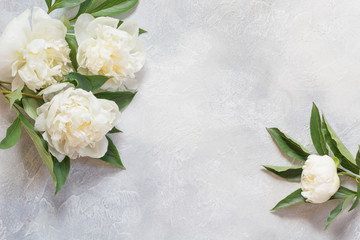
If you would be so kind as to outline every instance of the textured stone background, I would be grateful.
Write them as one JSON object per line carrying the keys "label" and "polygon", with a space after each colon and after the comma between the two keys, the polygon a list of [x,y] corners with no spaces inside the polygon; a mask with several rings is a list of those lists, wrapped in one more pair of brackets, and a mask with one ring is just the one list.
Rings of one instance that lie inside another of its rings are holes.
{"label": "textured stone background", "polygon": [[[151,33],[142,37],[148,49],[147,67],[138,75],[141,82],[138,95],[123,116],[120,127],[125,133],[114,138],[127,169],[120,171],[98,161],[87,159],[73,161],[68,183],[55,198],[52,181],[28,137],[24,133],[20,142],[14,149],[0,152],[0,239],[60,239],[189,240],[288,239],[360,239],[360,208],[350,213],[343,213],[325,233],[323,229],[327,215],[339,203],[335,201],[319,205],[299,205],[274,214],[269,212],[276,202],[300,186],[295,183],[289,183],[261,170],[261,164],[289,165],[291,161],[283,157],[266,132],[265,127],[278,126],[310,149],[309,120],[312,100],[316,102],[350,150],[355,154],[360,138],[360,2],[356,0],[341,1],[317,0],[185,0],[181,1],[157,0],[143,0],[131,17]],[[42,0],[0,0],[0,31],[13,18],[29,7],[40,5],[45,8]],[[0,136],[4,136],[7,127],[14,117],[4,100],[0,100]]]}

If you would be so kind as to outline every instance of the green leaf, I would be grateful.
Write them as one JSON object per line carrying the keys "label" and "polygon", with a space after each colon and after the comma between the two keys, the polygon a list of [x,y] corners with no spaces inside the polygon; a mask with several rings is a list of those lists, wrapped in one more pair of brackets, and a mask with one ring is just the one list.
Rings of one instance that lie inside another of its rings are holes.
{"label": "green leaf", "polygon": [[56,9],[63,8],[68,8],[77,6],[84,2],[86,0],[56,0],[50,9],[49,12],[51,12]]}
{"label": "green leaf", "polygon": [[294,181],[296,182],[301,180],[302,168],[302,166],[283,167],[281,166],[270,166],[264,165],[263,167],[267,169],[269,171],[279,176],[288,180],[289,181]]}
{"label": "green leaf", "polygon": [[137,93],[129,92],[99,92],[101,93],[96,93],[95,95],[97,98],[111,100],[115,102],[118,106],[120,111],[122,110],[130,104],[136,94]]}
{"label": "green leaf", "polygon": [[328,155],[329,153],[324,136],[322,132],[321,122],[321,118],[317,107],[314,102],[313,104],[310,122],[310,131],[312,140],[315,148],[319,154],[320,155]]}
{"label": "green leaf", "polygon": [[95,17],[108,16],[112,16],[120,14],[128,11],[135,7],[138,2],[138,0],[107,0],[90,11],[88,12],[90,13]]}
{"label": "green leaf", "polygon": [[357,166],[360,168],[360,146],[359,144],[359,149],[356,156],[356,160],[355,158]]}
{"label": "green leaf", "polygon": [[71,34],[69,35],[73,34],[71,35],[75,34],[74,26],[70,26],[72,27],[68,28],[67,34]]}
{"label": "green leaf", "polygon": [[78,48],[78,44],[75,36],[67,34],[65,38],[68,44],[71,51],[70,52],[70,58],[73,66],[76,71],[78,69],[77,54]]}
{"label": "green leaf", "polygon": [[87,76],[83,75],[74,72],[64,76],[67,80],[72,83],[78,88],[85,89],[83,90],[90,91],[95,91],[99,89],[109,78],[109,77],[99,75],[93,76]]}
{"label": "green leaf", "polygon": [[47,168],[49,172],[53,179],[55,186],[57,184],[55,175],[53,171],[54,168],[53,163],[53,159],[52,155],[48,152],[45,140],[43,138],[40,133],[35,130],[33,124],[20,112],[18,108],[14,107],[14,108],[18,115],[24,128],[33,142],[38,152],[40,157]]}
{"label": "green leaf", "polygon": [[357,193],[345,187],[341,186],[340,187],[338,190],[330,199],[345,199],[351,196],[355,196],[356,194]]}
{"label": "green leaf", "polygon": [[297,204],[302,203],[306,203],[305,199],[301,194],[302,189],[298,189],[292,193],[282,200],[272,209],[271,209],[272,211],[277,210],[278,210]]}
{"label": "green leaf", "polygon": [[12,147],[19,141],[21,134],[21,124],[20,119],[18,116],[15,120],[7,130],[6,135],[6,136],[0,143],[0,149],[8,149]]}
{"label": "green leaf", "polygon": [[[44,101],[40,99],[37,99],[29,97],[24,96],[22,99],[22,103],[24,110],[31,118],[35,120],[38,116],[37,111],[38,108],[44,104]],[[35,95],[37,94],[27,88],[26,86],[24,89],[24,93],[26,93]]]}
{"label": "green leaf", "polygon": [[123,165],[119,155],[118,151],[116,147],[112,141],[109,137],[107,137],[108,141],[108,149],[106,154],[101,158],[100,159],[111,164],[120,168],[125,169],[124,165]]}
{"label": "green leaf", "polygon": [[336,168],[338,168],[341,162],[340,161],[337,157],[332,157],[332,158],[334,161],[336,165]]}
{"label": "green leaf", "polygon": [[349,212],[357,207],[358,204],[360,199],[360,184],[358,181],[357,184],[357,188],[356,199],[353,204],[349,211]]}
{"label": "green leaf", "polygon": [[143,29],[139,28],[139,35],[146,33],[147,33],[147,31]]}
{"label": "green leaf", "polygon": [[92,10],[96,6],[99,1],[100,0],[87,0],[81,4],[78,12],[77,17],[81,15],[83,13],[87,13]]}
{"label": "green leaf", "polygon": [[298,143],[293,140],[285,134],[280,131],[279,129],[275,128],[267,128],[268,131],[279,147],[288,155],[296,159],[306,161],[308,156],[312,154]]}
{"label": "green leaf", "polygon": [[109,132],[108,133],[108,134],[121,133],[123,132],[115,127]]}
{"label": "green leaf", "polygon": [[355,161],[352,155],[347,149],[330,126],[323,115],[322,130],[325,137],[325,139],[330,148],[334,154],[340,161],[342,166],[352,172],[356,174],[359,174],[359,167],[357,166]]}
{"label": "green leaf", "polygon": [[348,198],[347,198],[341,203],[333,210],[330,213],[330,214],[327,219],[325,229],[326,230],[337,216],[350,204],[354,197],[353,196]]}
{"label": "green leaf", "polygon": [[69,20],[65,14],[60,18],[60,21],[64,24],[67,29],[69,29],[71,26],[71,24]]}
{"label": "green leaf", "polygon": [[54,156],[53,158],[54,170],[54,174],[56,178],[56,190],[55,195],[59,192],[64,185],[65,183],[70,170],[70,159],[71,158],[67,157],[61,162],[59,162]]}
{"label": "green leaf", "polygon": [[9,94],[4,95],[8,98],[11,108],[13,106],[14,102],[18,100],[20,101],[22,98],[22,90],[23,89],[19,88],[17,90]]}
{"label": "green leaf", "polygon": [[44,101],[40,100],[42,99],[37,99],[25,97],[25,98],[22,99],[23,107],[24,105],[24,110],[32,119],[36,120],[37,116],[38,118],[37,112],[37,108],[38,108],[44,104]]}
{"label": "green leaf", "polygon": [[121,20],[119,20],[119,21],[117,27],[118,28],[125,22]]}
{"label": "green leaf", "polygon": [[22,124],[29,136],[33,142],[43,162],[44,163],[53,179],[55,185],[56,187],[57,183],[56,177],[54,173],[54,169],[53,158],[52,156],[45,147],[44,144],[44,140],[36,130],[35,132],[33,125],[25,118],[19,110],[19,116],[22,122]]}
{"label": "green leaf", "polygon": [[46,4],[48,8],[49,10],[52,4],[52,0],[45,0]]}
{"label": "green leaf", "polygon": [[57,159],[50,154],[47,149],[47,144],[39,132],[37,132],[31,122],[15,107],[14,109],[18,114],[23,126],[33,142],[38,152],[40,157],[47,168],[53,180],[56,190],[56,194],[64,185],[70,169],[70,160],[67,156],[61,163],[57,161]]}

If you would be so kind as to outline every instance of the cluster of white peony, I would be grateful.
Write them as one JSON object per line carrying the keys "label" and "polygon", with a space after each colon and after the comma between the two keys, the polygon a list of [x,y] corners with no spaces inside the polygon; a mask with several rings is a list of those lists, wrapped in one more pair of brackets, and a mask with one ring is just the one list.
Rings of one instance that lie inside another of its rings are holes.
{"label": "cluster of white peony", "polygon": [[[36,129],[43,132],[43,136],[49,145],[49,150],[60,162],[67,156],[73,159],[83,156],[87,156],[95,158],[101,158],[107,152],[108,142],[105,136],[119,121],[121,114],[115,102],[103,99],[98,99],[90,92],[85,91],[81,89],[76,89],[66,84],[61,85],[66,90],[61,90],[51,98],[47,97],[47,102],[38,109],[39,116],[36,120],[35,125]],[[53,92],[49,91],[45,94],[50,94]]]}
{"label": "cluster of white peony", "polygon": [[35,7],[33,11],[27,10],[19,16],[11,21],[4,31],[0,41],[0,73],[3,79],[8,81],[12,81],[12,91],[25,86],[34,91],[47,87],[63,80],[63,75],[72,71],[70,58],[69,57],[70,50],[65,38],[67,29],[60,20],[50,18],[42,9]]}
{"label": "cluster of white peony", "polygon": [[75,33],[79,46],[77,58],[79,65],[79,72],[92,75],[104,75],[112,78],[101,87],[105,90],[119,90],[134,89],[136,86],[135,73],[141,70],[144,65],[146,56],[142,42],[138,40],[139,27],[133,23],[122,23],[118,29],[119,20],[109,17],[103,17],[95,19],[91,14],[83,14],[78,19],[75,25]]}
{"label": "cluster of white peony", "polygon": [[64,75],[75,71],[87,75],[104,75],[110,79],[101,86],[101,90],[114,91],[134,89],[135,85],[135,73],[142,69],[146,55],[142,43],[138,39],[139,27],[132,23],[124,23],[118,28],[119,20],[114,18],[106,17],[95,18],[89,14],[84,14],[79,17],[75,25],[75,34],[78,45],[77,60],[79,65],[79,69],[74,69],[70,57],[70,49],[66,40],[67,28],[61,21],[50,17],[46,12],[39,8],[27,10],[8,24],[0,39],[0,73],[3,80],[12,82],[12,91],[26,87],[36,93],[43,96],[45,104],[37,109],[38,116],[35,122],[35,129],[43,133],[43,138],[47,141],[50,152],[61,162],[66,156],[73,159],[83,156],[102,158],[108,149],[108,141],[105,135],[118,124],[121,115],[118,105],[113,101],[96,98],[94,94],[64,82]]}

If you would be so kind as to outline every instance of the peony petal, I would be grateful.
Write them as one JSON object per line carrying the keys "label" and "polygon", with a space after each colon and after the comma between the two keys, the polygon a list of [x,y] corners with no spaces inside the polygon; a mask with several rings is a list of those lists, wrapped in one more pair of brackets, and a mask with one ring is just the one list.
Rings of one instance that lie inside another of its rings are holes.
{"label": "peony petal", "polygon": [[36,24],[33,23],[33,27],[32,36],[34,39],[39,38],[49,40],[64,40],[67,32],[67,29],[64,24],[60,21],[56,19],[44,19],[40,21],[39,22],[38,20]]}
{"label": "peony petal", "polygon": [[30,90],[35,91],[41,88],[42,87],[42,83],[39,79],[37,75],[34,71],[34,70],[29,67],[28,65],[24,65],[18,72],[18,74],[21,79],[27,86]]}
{"label": "peony petal", "polygon": [[45,114],[40,114],[36,119],[35,124],[34,126],[37,131],[42,131],[40,132],[46,131],[46,125]]}
{"label": "peony petal", "polygon": [[15,61],[22,57],[19,51],[25,47],[31,36],[31,29],[29,20],[31,11],[27,10],[19,16],[13,19],[4,30],[2,35],[0,39],[0,74],[2,79],[7,81],[11,81],[12,77],[12,66]]}
{"label": "peony petal", "polygon": [[114,18],[108,17],[99,17],[92,21],[91,21],[87,27],[87,32],[94,38],[96,38],[96,31],[98,27],[104,25],[104,26],[108,26],[114,28],[116,28],[119,22],[119,20]]}
{"label": "peony petal", "polygon": [[80,16],[75,24],[75,35],[79,46],[85,41],[89,39],[91,37],[87,31],[87,28],[90,22],[91,22],[95,19],[92,15],[88,14],[82,14]]}
{"label": "peony petal", "polygon": [[126,79],[124,83],[124,85],[125,85],[127,89],[131,90],[135,90],[138,86],[138,81],[134,78],[130,78],[130,77]]}
{"label": "peony petal", "polygon": [[45,20],[51,19],[51,17],[42,9],[38,7],[34,7],[32,13],[32,23],[33,25],[37,24],[42,21]]}
{"label": "peony petal", "polygon": [[47,102],[51,101],[51,100],[54,96],[60,92],[72,87],[73,89],[74,87],[74,85],[70,83],[66,82],[64,82],[62,83],[54,84],[46,88],[40,92],[39,93],[38,95],[43,95],[44,100]]}
{"label": "peony petal", "polygon": [[49,142],[49,137],[47,133],[45,132],[43,135],[44,140],[49,143],[48,146],[49,148],[50,153],[55,157],[56,157],[59,162],[61,162],[65,159],[65,155],[56,150],[52,145],[51,142]]}
{"label": "peony petal", "polygon": [[20,77],[18,73],[13,80],[12,82],[11,89],[13,91],[15,91],[20,88],[21,89],[23,89],[24,85],[24,83]]}
{"label": "peony petal", "polygon": [[86,157],[99,158],[103,157],[106,154],[108,146],[108,140],[104,137],[101,141],[97,142],[95,146],[93,147],[88,146],[80,151],[79,150],[79,155],[82,157]]}
{"label": "peony petal", "polygon": [[120,25],[119,30],[125,31],[126,32],[130,34],[133,38],[137,38],[139,33],[139,28],[138,24],[131,22],[125,22]]}

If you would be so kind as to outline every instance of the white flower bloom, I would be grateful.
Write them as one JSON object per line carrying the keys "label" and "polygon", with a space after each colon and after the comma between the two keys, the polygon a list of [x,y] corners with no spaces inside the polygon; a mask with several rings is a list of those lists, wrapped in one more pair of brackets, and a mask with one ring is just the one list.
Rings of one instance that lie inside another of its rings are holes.
{"label": "white flower bloom", "polygon": [[44,96],[43,97],[43,99],[47,102],[51,101],[52,98],[60,92],[72,87],[73,89],[74,87],[74,85],[68,82],[63,82],[61,83],[55,84],[48,87],[39,92],[38,95]]}
{"label": "white flower bloom", "polygon": [[12,81],[12,90],[24,87],[24,83],[30,89],[35,91],[63,80],[63,76],[71,71],[69,54],[70,50],[65,38],[67,30],[63,23],[59,20],[53,19],[40,8],[34,8],[32,12],[29,9],[16,18],[11,21],[4,31],[0,39],[0,73],[3,80]]}
{"label": "white flower bloom", "polygon": [[[36,130],[43,132],[43,137],[48,143],[50,152],[61,162],[67,156],[73,159],[84,156],[99,158],[105,155],[108,146],[108,142],[105,135],[118,123],[121,115],[117,105],[112,101],[97,98],[90,92],[70,87],[54,96],[51,100],[43,105],[37,110],[39,116],[36,120],[35,125]],[[60,86],[59,89],[65,86]],[[56,90],[58,88],[52,87]]]}
{"label": "white flower bloom", "polygon": [[337,167],[334,161],[331,157],[327,156],[310,155],[303,166],[303,170],[301,178],[301,183],[302,195],[308,202],[315,203],[321,203],[325,202],[330,199],[330,197],[336,193],[340,186],[340,180],[337,174]]}
{"label": "white flower bloom", "polygon": [[111,77],[102,87],[102,89],[115,91],[119,90],[134,89],[136,86],[135,73],[141,70],[145,62],[146,54],[142,42],[138,40],[138,35],[139,29],[137,25],[133,23],[124,22],[118,29],[119,20],[111,17],[103,17],[95,18],[89,14],[82,14],[78,19],[75,25],[75,33],[79,46],[77,57],[79,67],[78,72],[89,75],[103,75]]}

